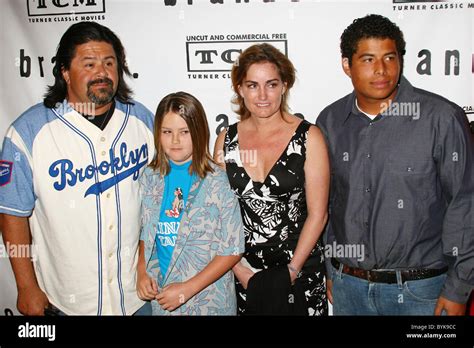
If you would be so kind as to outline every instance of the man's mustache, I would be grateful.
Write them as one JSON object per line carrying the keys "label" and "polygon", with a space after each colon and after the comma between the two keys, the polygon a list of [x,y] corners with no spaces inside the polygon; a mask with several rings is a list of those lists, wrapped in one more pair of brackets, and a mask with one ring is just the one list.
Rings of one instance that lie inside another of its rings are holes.
{"label": "man's mustache", "polygon": [[95,84],[100,84],[107,83],[111,88],[113,85],[113,81],[108,78],[100,78],[88,82],[87,87],[89,87]]}

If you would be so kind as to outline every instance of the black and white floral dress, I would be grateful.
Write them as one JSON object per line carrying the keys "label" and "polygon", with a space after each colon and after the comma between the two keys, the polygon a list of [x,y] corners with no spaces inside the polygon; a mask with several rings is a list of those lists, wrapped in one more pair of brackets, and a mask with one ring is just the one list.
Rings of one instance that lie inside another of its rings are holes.
{"label": "black and white floral dress", "polygon": [[[310,123],[303,120],[298,126],[286,148],[269,172],[263,183],[253,181],[243,167],[241,154],[248,154],[239,150],[237,124],[229,126],[225,137],[224,146],[226,169],[231,187],[239,199],[244,226],[245,242],[244,260],[253,268],[257,270],[288,264],[291,260],[307,215],[304,167],[306,152],[306,141]],[[310,255],[297,279],[303,286],[307,303],[308,315],[327,315],[327,304],[324,280],[325,271],[322,246],[319,240]],[[246,297],[245,290],[236,279],[239,314],[245,314]]]}

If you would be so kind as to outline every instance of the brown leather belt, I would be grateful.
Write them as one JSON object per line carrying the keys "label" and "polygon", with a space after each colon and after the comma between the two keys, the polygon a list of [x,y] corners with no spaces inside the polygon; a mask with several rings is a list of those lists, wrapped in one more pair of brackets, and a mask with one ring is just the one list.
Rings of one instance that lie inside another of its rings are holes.
{"label": "brown leather belt", "polygon": [[[397,283],[397,278],[396,271],[365,270],[358,268],[354,268],[343,264],[342,273],[346,274],[372,282],[394,284],[392,283]],[[440,269],[420,269],[400,270],[401,274],[402,282],[415,280],[419,280],[434,277],[445,273],[448,269],[448,267]],[[339,270],[341,263],[334,258],[331,258],[331,262],[334,267]]]}

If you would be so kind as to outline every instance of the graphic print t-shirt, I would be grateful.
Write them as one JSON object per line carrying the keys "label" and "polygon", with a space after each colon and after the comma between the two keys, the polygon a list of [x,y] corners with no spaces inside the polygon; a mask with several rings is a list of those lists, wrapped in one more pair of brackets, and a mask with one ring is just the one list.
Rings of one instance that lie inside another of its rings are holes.
{"label": "graphic print t-shirt", "polygon": [[158,230],[156,236],[156,249],[160,267],[163,277],[166,275],[175,245],[181,218],[183,214],[189,191],[193,180],[193,176],[189,174],[189,168],[191,164],[191,160],[183,164],[179,165],[170,161],[170,173],[164,177],[164,194],[160,211],[160,216],[158,224]]}

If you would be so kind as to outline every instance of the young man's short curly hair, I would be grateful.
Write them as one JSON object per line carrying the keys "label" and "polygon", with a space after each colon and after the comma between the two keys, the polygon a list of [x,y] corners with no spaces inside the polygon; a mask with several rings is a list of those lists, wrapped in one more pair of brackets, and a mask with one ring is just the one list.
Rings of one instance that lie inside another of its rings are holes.
{"label": "young man's short curly hair", "polygon": [[402,32],[398,26],[387,18],[383,16],[375,14],[371,14],[357,19],[356,19],[346,28],[341,36],[341,42],[340,46],[341,52],[343,58],[348,58],[350,67],[352,64],[352,58],[357,49],[360,40],[372,38],[383,39],[391,39],[395,41],[401,64],[403,67],[403,56],[405,53],[405,48],[406,44]]}

